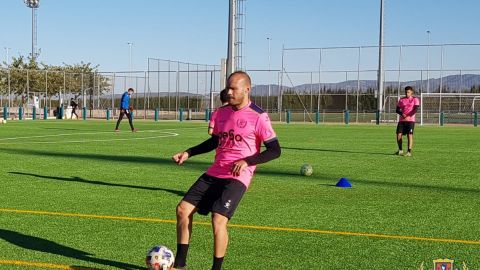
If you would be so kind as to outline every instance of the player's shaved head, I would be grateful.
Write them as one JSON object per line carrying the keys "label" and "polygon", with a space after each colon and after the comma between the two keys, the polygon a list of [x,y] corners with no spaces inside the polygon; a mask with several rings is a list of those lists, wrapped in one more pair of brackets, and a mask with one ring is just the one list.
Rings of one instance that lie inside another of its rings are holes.
{"label": "player's shaved head", "polygon": [[235,71],[229,76],[228,81],[229,82],[235,78],[236,79],[244,80],[244,83],[247,85],[245,86],[251,88],[251,79],[249,75],[246,72],[242,71]]}

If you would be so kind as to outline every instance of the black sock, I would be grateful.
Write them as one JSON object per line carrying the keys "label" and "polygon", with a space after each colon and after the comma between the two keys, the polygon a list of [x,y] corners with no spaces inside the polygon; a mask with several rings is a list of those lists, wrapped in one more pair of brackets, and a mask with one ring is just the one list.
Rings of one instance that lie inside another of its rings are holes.
{"label": "black sock", "polygon": [[411,149],[409,147],[408,152],[411,152]]}
{"label": "black sock", "polygon": [[177,244],[177,251],[175,259],[174,266],[175,268],[179,267],[183,267],[186,265],[186,261],[189,245],[190,244]]}
{"label": "black sock", "polygon": [[218,258],[214,256],[213,261],[212,270],[221,270],[222,265],[224,257]]}
{"label": "black sock", "polygon": [[397,142],[398,146],[398,148],[401,152],[403,150],[402,147],[403,149],[402,142],[403,141],[399,141]]}

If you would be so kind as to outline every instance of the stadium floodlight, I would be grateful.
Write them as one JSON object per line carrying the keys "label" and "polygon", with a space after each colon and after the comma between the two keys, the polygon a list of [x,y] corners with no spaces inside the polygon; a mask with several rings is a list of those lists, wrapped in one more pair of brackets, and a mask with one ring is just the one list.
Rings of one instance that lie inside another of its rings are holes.
{"label": "stadium floodlight", "polygon": [[39,6],[40,0],[24,0],[24,2],[27,6],[28,7],[32,9],[32,50],[31,54],[32,60],[35,60],[38,55],[37,50],[36,52],[37,40],[37,24],[36,9],[40,7]]}
{"label": "stadium floodlight", "polygon": [[30,8],[38,8],[39,6],[39,2],[41,1],[37,0],[24,0],[24,3]]}

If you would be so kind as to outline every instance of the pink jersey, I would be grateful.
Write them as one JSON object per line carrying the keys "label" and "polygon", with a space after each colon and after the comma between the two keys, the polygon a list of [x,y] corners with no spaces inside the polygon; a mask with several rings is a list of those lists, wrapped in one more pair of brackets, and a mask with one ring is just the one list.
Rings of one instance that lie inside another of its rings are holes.
{"label": "pink jersey", "polygon": [[218,109],[214,111],[213,111],[210,118],[209,125],[208,127],[212,129],[214,128],[215,124],[215,120],[217,116],[217,113]]}
{"label": "pink jersey", "polygon": [[413,114],[414,106],[419,106],[420,104],[419,99],[413,96],[409,97],[411,98],[405,97],[401,98],[398,102],[397,106],[402,110],[403,114],[407,115],[407,117],[406,118],[400,117],[400,122],[415,122],[416,120],[414,112]]}
{"label": "pink jersey", "polygon": [[245,158],[259,153],[261,144],[276,139],[276,135],[272,127],[267,113],[256,105],[250,102],[249,105],[237,111],[230,106],[221,107],[216,111],[217,113],[215,120],[213,134],[219,136],[219,145],[216,150],[215,160],[212,166],[208,169],[206,173],[211,176],[219,178],[227,178],[239,180],[248,188],[254,173],[256,166],[249,166],[241,172],[239,176],[233,176],[231,171],[233,167],[234,162],[245,159]]}

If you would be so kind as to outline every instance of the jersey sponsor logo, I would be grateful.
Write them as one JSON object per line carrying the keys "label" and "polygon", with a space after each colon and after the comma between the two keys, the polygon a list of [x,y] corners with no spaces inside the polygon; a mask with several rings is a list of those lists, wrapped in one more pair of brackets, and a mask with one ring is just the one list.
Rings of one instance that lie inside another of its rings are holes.
{"label": "jersey sponsor logo", "polygon": [[241,142],[243,139],[241,135],[237,134],[235,134],[233,129],[231,129],[227,132],[222,132],[220,135],[220,143],[218,144],[225,146],[232,146],[236,143],[234,142]]}

